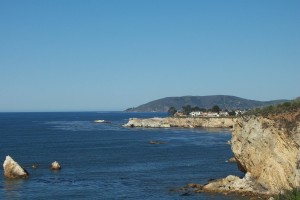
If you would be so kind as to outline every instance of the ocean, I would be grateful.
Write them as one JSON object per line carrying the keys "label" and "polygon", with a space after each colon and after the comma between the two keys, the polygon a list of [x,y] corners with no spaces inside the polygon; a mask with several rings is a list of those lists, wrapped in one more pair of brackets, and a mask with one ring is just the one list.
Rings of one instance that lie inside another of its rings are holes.
{"label": "ocean", "polygon": [[[55,112],[37,113],[0,113],[0,160],[4,162],[5,156],[9,155],[30,173],[29,179],[9,180],[1,176],[0,187],[0,199],[133,199],[216,199],[221,200],[248,199],[244,197],[228,195],[184,193],[178,189],[189,183],[196,183],[205,184],[208,180],[224,177],[230,174],[242,176],[235,164],[224,162],[233,155],[227,142],[231,137],[230,131],[223,129],[205,129],[197,128],[193,129],[173,128],[156,129],[134,128],[125,128],[121,126],[131,118],[165,117],[166,113],[138,113],[116,112]],[[54,161],[58,161],[63,168],[59,171],[49,171],[49,165]],[[94,123],[94,120],[106,120],[112,123]],[[164,142],[164,144],[148,144],[151,140]],[[36,169],[31,168],[32,164],[39,165]]]}

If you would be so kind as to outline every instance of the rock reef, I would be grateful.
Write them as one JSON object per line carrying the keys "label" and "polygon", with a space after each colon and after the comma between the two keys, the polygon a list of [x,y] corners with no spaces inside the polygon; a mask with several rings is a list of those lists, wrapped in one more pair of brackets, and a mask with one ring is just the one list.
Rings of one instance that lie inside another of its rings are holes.
{"label": "rock reef", "polygon": [[6,158],[3,164],[4,172],[4,177],[9,179],[26,178],[29,176],[28,172],[23,168],[9,156],[6,156]]}
{"label": "rock reef", "polygon": [[211,128],[232,128],[237,118],[196,118],[190,117],[186,118],[170,117],[165,117],[167,118],[151,118],[145,119],[133,118],[129,119],[128,123],[127,123],[122,126],[127,127],[134,127],[155,128],[166,128],[175,127],[194,128],[198,127]]}

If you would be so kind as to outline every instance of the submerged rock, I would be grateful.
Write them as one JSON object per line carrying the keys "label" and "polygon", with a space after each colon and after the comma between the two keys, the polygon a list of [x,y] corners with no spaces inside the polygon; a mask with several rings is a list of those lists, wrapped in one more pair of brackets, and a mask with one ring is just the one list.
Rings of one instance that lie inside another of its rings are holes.
{"label": "submerged rock", "polygon": [[53,170],[60,170],[61,168],[60,164],[56,161],[55,161],[50,165],[50,169]]}
{"label": "submerged rock", "polygon": [[161,141],[157,141],[151,140],[150,139],[149,144],[166,144],[166,142]]}
{"label": "submerged rock", "polygon": [[22,178],[27,178],[29,175],[27,171],[23,168],[8,155],[7,157],[6,155],[6,160],[5,160],[3,165],[4,171],[4,177],[7,178],[11,179]]}

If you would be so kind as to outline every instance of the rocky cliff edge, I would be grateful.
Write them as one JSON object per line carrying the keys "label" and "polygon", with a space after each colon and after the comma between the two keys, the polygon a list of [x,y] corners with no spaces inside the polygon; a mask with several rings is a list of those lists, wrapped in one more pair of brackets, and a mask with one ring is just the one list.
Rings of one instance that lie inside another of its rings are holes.
{"label": "rocky cliff edge", "polygon": [[300,184],[300,109],[292,112],[266,116],[245,116],[240,118],[236,121],[232,135],[232,150],[237,161],[239,169],[245,173],[245,177],[241,178],[231,175],[225,178],[213,181],[207,184],[196,187],[195,191],[202,192],[241,193],[263,194],[270,195],[276,194],[294,188],[299,188]]}

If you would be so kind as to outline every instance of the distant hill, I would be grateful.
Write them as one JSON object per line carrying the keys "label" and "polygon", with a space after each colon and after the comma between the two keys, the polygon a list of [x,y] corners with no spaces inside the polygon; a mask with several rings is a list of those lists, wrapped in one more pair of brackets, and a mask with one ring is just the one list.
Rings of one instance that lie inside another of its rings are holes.
{"label": "distant hill", "polygon": [[167,112],[170,107],[174,107],[179,111],[183,106],[190,105],[193,107],[197,106],[200,108],[212,108],[212,106],[217,105],[222,109],[226,109],[230,110],[235,109],[251,109],[253,108],[276,104],[284,102],[289,100],[287,100],[262,101],[250,100],[234,96],[220,95],[215,95],[211,96],[194,96],[172,97],[168,97],[152,101],[148,103],[139,106],[135,108],[130,108],[125,111],[132,112]]}

